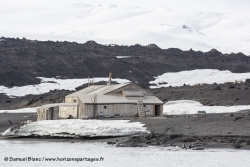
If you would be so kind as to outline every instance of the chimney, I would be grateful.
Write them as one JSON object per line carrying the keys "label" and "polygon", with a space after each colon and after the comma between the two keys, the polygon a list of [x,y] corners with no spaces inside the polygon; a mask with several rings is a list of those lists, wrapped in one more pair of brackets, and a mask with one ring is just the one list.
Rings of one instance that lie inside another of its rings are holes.
{"label": "chimney", "polygon": [[111,85],[112,73],[109,73],[109,79],[107,85]]}

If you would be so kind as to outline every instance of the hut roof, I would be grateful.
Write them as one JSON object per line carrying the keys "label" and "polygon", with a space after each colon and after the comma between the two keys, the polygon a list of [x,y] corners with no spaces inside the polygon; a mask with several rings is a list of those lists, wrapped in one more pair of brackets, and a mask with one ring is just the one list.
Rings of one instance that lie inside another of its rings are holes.
{"label": "hut roof", "polygon": [[[161,100],[154,96],[145,96],[141,98],[136,97],[132,97],[126,98],[120,94],[109,94],[107,95],[97,95],[96,99],[96,103],[99,104],[128,104],[133,103],[131,104],[136,104],[138,100],[144,101],[142,102],[145,104],[162,104],[163,102]],[[93,96],[87,95],[80,95],[78,98],[83,102],[87,104],[89,104],[93,103]]]}
{"label": "hut roof", "polygon": [[[102,104],[106,104],[113,103],[117,104],[121,103],[125,104],[132,103],[137,103],[138,100],[143,101],[144,104],[163,104],[163,102],[155,96],[149,92],[132,83],[123,83],[125,84],[107,85],[93,85],[66,96],[66,98],[71,98],[69,97],[76,98],[74,97],[80,98],[78,99],[84,103],[89,104],[90,104],[94,102],[94,96],[96,96],[96,102],[94,103]],[[133,89],[130,89],[131,86],[133,86]]]}
{"label": "hut roof", "polygon": [[50,104],[43,105],[39,108],[49,108],[57,106],[76,106],[79,104],[77,103],[54,103]]}
{"label": "hut roof", "polygon": [[105,94],[113,91],[128,85],[132,83],[125,83],[123,84],[107,85],[92,85],[88,87],[78,91],[66,96],[67,97],[73,97],[84,94],[87,95],[99,94],[103,95]]}

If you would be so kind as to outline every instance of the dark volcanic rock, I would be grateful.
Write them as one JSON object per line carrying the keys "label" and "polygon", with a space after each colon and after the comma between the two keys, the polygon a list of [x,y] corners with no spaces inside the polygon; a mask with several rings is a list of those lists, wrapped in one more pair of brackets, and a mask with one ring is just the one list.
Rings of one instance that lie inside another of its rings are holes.
{"label": "dark volcanic rock", "polygon": [[250,79],[246,79],[245,82],[246,84],[250,84]]}
{"label": "dark volcanic rock", "polygon": [[0,103],[0,110],[3,109],[16,109],[28,107],[35,107],[46,104],[55,103],[60,103],[64,102],[64,100],[65,96],[71,93],[73,93],[73,91],[63,90],[55,90],[44,94],[38,95],[28,95],[23,97],[9,98],[9,97],[2,94],[0,94],[0,98],[7,101],[5,102],[7,103]]}
{"label": "dark volcanic rock", "polygon": [[243,118],[243,116],[239,116],[241,117],[237,117],[233,120],[236,121]]}
{"label": "dark volcanic rock", "polygon": [[[218,84],[217,86],[211,85],[206,85],[178,87],[170,87],[154,89],[149,90],[154,93],[161,99],[166,102],[168,101],[183,100],[192,100],[197,101],[207,106],[221,106],[244,105],[248,105],[250,100],[249,91],[250,89],[247,90],[245,89],[246,83],[241,83],[237,84],[238,89],[229,89],[229,85],[230,84],[227,83],[223,84]],[[220,89],[216,87],[218,86],[222,89],[220,90],[214,90],[215,88]]]}
{"label": "dark volcanic rock", "polygon": [[[83,44],[72,42],[60,42],[29,40],[25,39],[4,38],[0,43],[0,64],[1,68],[0,77],[0,84],[9,87],[40,83],[36,77],[49,77],[62,76],[68,78],[102,77],[107,76],[109,72],[112,72],[114,78],[122,78],[132,80],[140,85],[144,87],[148,87],[148,82],[154,79],[153,77],[168,72],[177,72],[185,70],[204,69],[210,69],[229,70],[233,72],[250,72],[250,57],[244,55],[240,53],[236,54],[224,54],[214,49],[208,52],[183,51],[175,48],[165,49],[160,49],[157,45],[153,44],[146,46],[142,46],[138,44],[130,46],[108,45],[101,45],[93,41],[89,41]],[[130,56],[130,58],[117,59],[116,56]]]}
{"label": "dark volcanic rock", "polygon": [[[50,77],[61,76],[64,78],[74,78],[101,77],[108,76],[108,72],[112,72],[114,78],[123,78],[131,80],[143,88],[148,89],[150,81],[154,79],[153,77],[168,72],[176,72],[185,70],[204,69],[210,69],[229,70],[233,72],[250,72],[250,57],[240,54],[223,54],[215,49],[208,52],[183,51],[177,48],[163,49],[154,44],[146,46],[142,46],[138,44],[130,46],[108,45],[101,45],[92,40],[82,44],[71,42],[34,41],[25,39],[1,38],[5,40],[0,41],[0,84],[9,87],[41,83],[36,77]],[[249,104],[250,99],[248,86],[250,79],[246,79],[246,83],[242,84],[229,83],[212,85],[189,86],[179,87],[170,87],[150,90],[154,93],[164,102],[174,100],[193,100],[198,101],[204,105],[212,106],[215,105],[244,105]],[[64,96],[72,92],[68,91],[60,91],[56,90],[44,95],[31,95],[12,99],[0,93],[0,109],[13,109],[27,107],[34,107],[43,104],[58,102],[63,102]],[[125,58],[119,59],[115,56],[130,56],[130,58]],[[87,83],[77,88],[79,90],[87,86]],[[96,84],[107,84],[105,82]],[[212,91],[214,90],[222,90],[220,91]]]}
{"label": "dark volcanic rock", "polygon": [[219,85],[215,87],[214,90],[222,90],[220,86]]}
{"label": "dark volcanic rock", "polygon": [[171,139],[173,139],[178,138],[182,136],[181,134],[172,134],[168,137]]}
{"label": "dark volcanic rock", "polygon": [[241,143],[235,143],[234,146],[234,148],[238,149],[242,147],[240,144]]}
{"label": "dark volcanic rock", "polygon": [[184,142],[194,142],[196,140],[194,138],[190,137],[185,137],[181,140]]}

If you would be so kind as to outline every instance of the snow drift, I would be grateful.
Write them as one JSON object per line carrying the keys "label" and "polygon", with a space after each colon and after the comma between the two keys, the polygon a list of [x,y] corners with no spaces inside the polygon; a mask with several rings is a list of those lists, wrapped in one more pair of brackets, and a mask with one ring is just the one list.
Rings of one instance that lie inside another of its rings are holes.
{"label": "snow drift", "polygon": [[20,108],[22,109],[10,110],[0,110],[0,113],[36,113],[36,108]]}
{"label": "snow drift", "polygon": [[6,130],[2,135],[7,136],[39,136],[60,137],[93,137],[116,136],[120,136],[131,135],[141,133],[149,133],[144,125],[139,122],[129,122],[129,120],[86,120],[72,119],[70,120],[50,120],[34,122],[29,122],[26,124],[18,126],[17,125]]}
{"label": "snow drift", "polygon": [[199,110],[200,111],[206,111],[206,113],[230,113],[239,111],[244,110],[250,109],[250,105],[229,106],[204,106],[200,103],[195,101],[187,100],[181,100],[177,101],[170,101],[164,104],[163,109],[163,115],[180,115],[193,114],[197,114]]}
{"label": "snow drift", "polygon": [[172,86],[176,87],[177,86],[183,86],[184,84],[188,85],[203,84],[211,84],[216,83],[218,84],[227,82],[244,81],[250,78],[250,73],[231,73],[233,72],[227,70],[223,71],[218,70],[214,69],[198,69],[194,70],[188,71],[175,72],[171,72],[165,73],[159,76],[155,77],[155,80],[148,83],[152,84],[156,84],[149,87],[151,88],[155,88]]}

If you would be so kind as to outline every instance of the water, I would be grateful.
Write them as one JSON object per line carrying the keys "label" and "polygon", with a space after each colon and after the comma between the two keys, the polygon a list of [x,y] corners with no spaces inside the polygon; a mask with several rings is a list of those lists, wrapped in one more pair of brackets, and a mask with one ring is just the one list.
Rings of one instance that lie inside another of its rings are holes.
{"label": "water", "polygon": [[[34,166],[38,167],[41,166],[58,166],[62,167],[67,166],[110,166],[124,166],[129,167],[152,166],[187,167],[219,167],[224,166],[229,167],[233,167],[237,166],[242,167],[249,166],[250,160],[250,151],[245,150],[223,149],[209,149],[201,151],[185,150],[181,150],[176,148],[158,147],[134,148],[126,148],[118,147],[120,148],[102,143],[82,143],[78,142],[74,143],[68,142],[33,141],[0,140],[0,166]],[[99,158],[104,158],[103,161],[97,161],[93,162],[87,161],[81,161],[77,162],[73,161],[64,161],[64,158]],[[42,161],[10,161],[11,156],[13,158],[21,158],[32,157]],[[45,158],[54,158],[58,161],[45,161]],[[8,156],[8,161],[3,160]]]}

